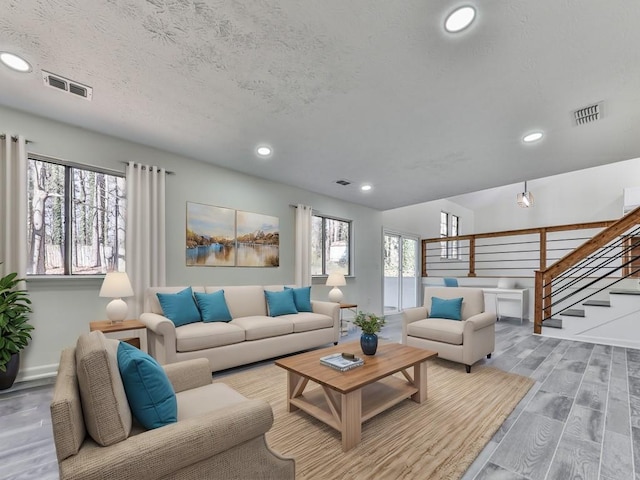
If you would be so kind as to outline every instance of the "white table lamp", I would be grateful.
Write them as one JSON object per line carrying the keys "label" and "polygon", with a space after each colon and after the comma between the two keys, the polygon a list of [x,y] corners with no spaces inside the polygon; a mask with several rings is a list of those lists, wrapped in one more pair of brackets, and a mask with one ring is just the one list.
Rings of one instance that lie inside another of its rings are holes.
{"label": "white table lamp", "polygon": [[331,302],[340,303],[343,298],[343,294],[339,288],[337,287],[346,285],[346,281],[344,275],[340,273],[330,273],[327,278],[326,285],[333,287],[329,294],[329,299]]}
{"label": "white table lamp", "polygon": [[121,322],[126,319],[128,308],[126,302],[122,300],[122,297],[129,297],[134,295],[134,293],[128,276],[126,272],[108,272],[105,277],[99,295],[101,297],[114,298],[106,307],[107,318],[113,322]]}

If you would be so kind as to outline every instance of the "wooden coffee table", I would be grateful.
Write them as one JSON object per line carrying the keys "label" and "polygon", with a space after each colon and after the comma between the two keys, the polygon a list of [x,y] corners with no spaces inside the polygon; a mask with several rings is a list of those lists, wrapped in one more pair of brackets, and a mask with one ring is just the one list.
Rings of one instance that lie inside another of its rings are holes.
{"label": "wooden coffee table", "polygon": [[[367,420],[408,398],[420,404],[427,398],[427,359],[438,356],[436,352],[393,343],[379,344],[376,356],[364,356],[358,342],[351,342],[329,348],[316,350],[278,360],[274,363],[288,371],[287,391],[289,412],[301,410],[341,432],[343,451],[348,451],[359,443],[361,438],[361,424]],[[345,372],[341,372],[320,364],[319,358],[332,353],[352,353],[364,359],[364,365]],[[309,380],[322,386],[305,392]],[[404,379],[391,376],[398,372],[402,372]],[[413,377],[406,371],[413,366]]]}

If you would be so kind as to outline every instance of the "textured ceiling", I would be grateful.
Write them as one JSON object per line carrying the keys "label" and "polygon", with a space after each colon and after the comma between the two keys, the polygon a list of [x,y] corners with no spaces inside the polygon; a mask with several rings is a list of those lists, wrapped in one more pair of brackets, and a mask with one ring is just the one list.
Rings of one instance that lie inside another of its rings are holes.
{"label": "textured ceiling", "polygon": [[[0,104],[149,145],[208,162],[379,209],[397,207],[632,158],[640,156],[640,4],[631,0],[490,0],[477,3],[478,17],[472,27],[455,36],[442,31],[444,16],[459,3],[440,0],[308,0],[196,1],[180,0],[4,0],[0,20],[0,50],[18,52],[30,61],[35,71],[24,76],[0,67]],[[94,87],[91,103],[43,86],[41,69]],[[603,102],[603,120],[580,127],[572,126],[572,110],[599,101]],[[541,128],[546,136],[536,145],[522,145],[523,134]],[[268,161],[255,158],[254,149],[261,143],[273,145],[274,153]],[[357,187],[364,182],[373,184],[374,190],[364,193]],[[354,182],[345,188],[334,183],[340,178]]]}

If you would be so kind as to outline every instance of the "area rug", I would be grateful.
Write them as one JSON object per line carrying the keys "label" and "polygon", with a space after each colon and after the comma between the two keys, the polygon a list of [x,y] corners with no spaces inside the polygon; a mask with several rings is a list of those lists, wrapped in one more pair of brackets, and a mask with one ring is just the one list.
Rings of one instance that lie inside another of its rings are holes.
{"label": "area rug", "polygon": [[277,453],[296,458],[296,479],[418,479],[422,480],[457,479],[461,477],[503,422],[535,382],[531,379],[489,367],[476,367],[467,375],[464,366],[436,358],[428,363],[428,399],[421,404],[406,400],[366,422],[362,427],[362,440],[359,445],[346,453],[342,451],[340,433],[301,411],[290,413],[286,412],[286,371],[273,365],[258,368],[214,379],[226,383],[248,397],[264,399],[272,405],[275,418],[274,425],[267,435],[267,442]]}

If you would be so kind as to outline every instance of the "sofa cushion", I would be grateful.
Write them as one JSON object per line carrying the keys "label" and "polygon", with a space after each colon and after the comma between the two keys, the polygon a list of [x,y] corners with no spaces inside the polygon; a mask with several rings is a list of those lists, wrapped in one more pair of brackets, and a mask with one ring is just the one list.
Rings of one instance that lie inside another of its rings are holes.
{"label": "sofa cushion", "polygon": [[264,292],[267,302],[268,309],[270,317],[275,317],[283,315],[298,313],[294,299],[294,294],[292,288],[278,292],[269,291],[265,290]]}
{"label": "sofa cushion", "polygon": [[163,311],[163,315],[168,318],[174,323],[176,327],[187,324],[201,321],[200,313],[196,305],[191,287],[187,288],[175,294],[167,293],[156,293]]}
{"label": "sofa cushion", "polygon": [[77,454],[86,436],[86,431],[80,394],[77,380],[75,355],[74,348],[67,348],[62,351],[52,399],[50,406],[50,411],[57,457],[60,461]]}
{"label": "sofa cushion", "polygon": [[[163,315],[163,311],[157,296],[157,293],[177,293],[188,287],[186,286],[165,286],[163,287],[150,287],[146,289],[144,304],[144,312],[148,312]],[[193,292],[200,292],[204,293],[205,291],[204,287],[196,286],[191,286]]]}
{"label": "sofa cushion", "polygon": [[429,318],[407,324],[407,335],[409,336],[422,338],[439,342],[455,345],[463,345],[463,339],[464,322],[457,322],[445,319],[435,318]]}
{"label": "sofa cushion", "polygon": [[294,333],[316,330],[326,328],[331,328],[334,326],[333,319],[327,315],[308,312],[302,312],[294,315],[286,315],[278,318],[289,319],[292,321],[294,326],[293,329]]}
{"label": "sofa cushion", "polygon": [[206,293],[194,292],[194,294],[203,322],[211,322],[222,321],[227,322],[231,320],[232,318],[226,303],[224,295],[224,290],[220,290],[212,293]]}
{"label": "sofa cushion", "polygon": [[176,329],[176,351],[181,352],[196,351],[204,349],[237,343],[241,342],[245,340],[245,333],[244,329],[229,322],[200,322],[182,326]]}
{"label": "sofa cushion", "polygon": [[429,317],[448,319],[460,321],[461,319],[461,312],[463,300],[462,297],[450,299],[444,299],[437,297],[432,297],[431,302],[431,309],[429,313]]}
{"label": "sofa cushion", "polygon": [[128,401],[134,416],[145,428],[150,429],[158,428],[169,424],[177,422],[177,405],[175,392],[165,372],[155,359],[146,353],[124,342],[120,342],[117,352],[118,366],[123,382]]}
{"label": "sofa cushion", "polygon": [[284,288],[285,290],[289,289],[293,291],[295,305],[298,312],[312,312],[311,298],[310,296],[311,290],[311,286],[298,288],[285,287]]}
{"label": "sofa cushion", "polygon": [[248,399],[224,383],[213,383],[207,385],[177,393],[176,395],[178,407],[178,421],[196,417],[218,409],[236,405]]}
{"label": "sofa cushion", "polygon": [[245,330],[245,340],[257,340],[263,338],[273,337],[293,333],[293,322],[289,316],[279,317],[255,316],[251,317],[235,318],[229,323],[239,326]]}
{"label": "sofa cushion", "polygon": [[108,446],[124,440],[130,435],[132,423],[132,418],[124,387],[119,372],[117,360],[117,349],[120,341],[108,339],[100,331],[81,334],[77,341],[75,353],[78,381],[85,424],[87,430],[95,442],[103,446]]}
{"label": "sofa cushion", "polygon": [[431,312],[431,301],[432,297],[436,297],[444,299],[450,299],[462,297],[463,301],[461,309],[461,319],[465,320],[472,316],[484,312],[484,294],[483,290],[479,288],[455,287],[425,287],[424,292],[424,306]]}
{"label": "sofa cushion", "polygon": [[246,286],[205,287],[206,294],[224,289],[225,300],[230,311],[232,318],[237,318],[251,316],[267,315],[266,304],[263,287],[258,285],[250,285]]}

